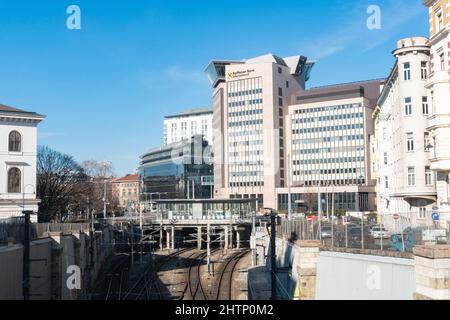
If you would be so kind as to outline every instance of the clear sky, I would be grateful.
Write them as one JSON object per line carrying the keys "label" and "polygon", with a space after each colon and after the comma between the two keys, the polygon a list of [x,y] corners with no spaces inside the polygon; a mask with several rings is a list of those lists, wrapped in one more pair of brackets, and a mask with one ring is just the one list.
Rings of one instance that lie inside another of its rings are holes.
{"label": "clear sky", "polygon": [[[308,87],[386,77],[394,61],[391,53],[399,38],[428,35],[428,16],[421,0],[279,0],[177,0],[0,0],[0,103],[47,115],[47,119],[39,126],[39,143],[73,155],[79,161],[91,159],[113,161],[118,175],[130,172],[138,166],[140,156],[146,149],[162,144],[163,116],[189,108],[210,106],[211,102],[211,88],[202,71],[211,59],[244,59],[267,53],[283,56],[302,54],[317,61]],[[382,15],[381,30],[369,30],[366,26],[367,15],[366,10],[369,5],[379,5]],[[67,7],[74,4],[81,8],[81,30],[70,30],[66,27]]]}

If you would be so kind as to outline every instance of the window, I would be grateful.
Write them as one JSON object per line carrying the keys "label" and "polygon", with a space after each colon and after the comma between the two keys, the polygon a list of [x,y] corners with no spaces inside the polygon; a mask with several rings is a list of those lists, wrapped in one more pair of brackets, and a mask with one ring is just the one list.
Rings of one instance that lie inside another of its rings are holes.
{"label": "window", "polygon": [[279,98],[279,106],[282,107],[283,105],[283,98]]}
{"label": "window", "polygon": [[414,138],[413,133],[407,133],[407,151],[414,151]]}
{"label": "window", "polygon": [[417,218],[422,219],[426,219],[426,207],[420,207],[419,210],[419,217]]}
{"label": "window", "polygon": [[191,135],[196,135],[197,133],[197,125],[196,121],[192,121],[191,124]]}
{"label": "window", "polygon": [[388,163],[388,155],[386,151],[384,154],[384,164],[387,165]]}
{"label": "window", "polygon": [[282,72],[282,68],[280,67],[278,67],[278,73],[281,74]]}
{"label": "window", "polygon": [[16,131],[12,131],[9,135],[9,151],[12,152],[20,152],[21,150],[21,137],[20,133]]}
{"label": "window", "polygon": [[433,184],[433,174],[431,170],[430,166],[426,166],[425,169],[425,182],[427,186],[432,186]]}
{"label": "window", "polygon": [[186,139],[187,137],[187,124],[186,122],[182,122],[181,124],[182,138],[182,139]]}
{"label": "window", "polygon": [[283,91],[282,88],[278,88],[278,95],[281,96],[283,95]]}
{"label": "window", "polygon": [[389,187],[389,179],[386,175],[385,177],[385,188],[388,189]]}
{"label": "window", "polygon": [[435,18],[436,20],[436,33],[442,30],[443,26],[443,15],[442,10],[439,10],[436,14]]}
{"label": "window", "polygon": [[431,144],[430,133],[428,132],[424,132],[424,150],[427,152],[429,152],[432,145]]}
{"label": "window", "polygon": [[415,168],[413,167],[408,167],[408,186],[415,186]]}
{"label": "window", "polygon": [[286,81],[286,88],[289,88],[289,81]]}
{"label": "window", "polygon": [[411,74],[410,63],[405,63],[403,64],[404,72],[404,80],[411,80]]}
{"label": "window", "polygon": [[411,97],[408,97],[404,99],[405,111],[405,115],[407,116],[412,115],[412,101]]}
{"label": "window", "polygon": [[20,193],[21,191],[21,171],[17,168],[13,167],[15,168],[10,168],[8,172],[8,193]]}
{"label": "window", "polygon": [[443,53],[439,55],[440,59],[440,65],[441,71],[445,71],[446,70],[445,67],[445,60],[444,53]]}
{"label": "window", "polygon": [[425,96],[423,97],[422,98],[422,103],[423,111],[423,115],[429,115],[429,111],[428,100],[426,96]]}
{"label": "window", "polygon": [[421,78],[422,80],[426,80],[427,78],[427,71],[428,67],[427,66],[427,62],[421,62]]}

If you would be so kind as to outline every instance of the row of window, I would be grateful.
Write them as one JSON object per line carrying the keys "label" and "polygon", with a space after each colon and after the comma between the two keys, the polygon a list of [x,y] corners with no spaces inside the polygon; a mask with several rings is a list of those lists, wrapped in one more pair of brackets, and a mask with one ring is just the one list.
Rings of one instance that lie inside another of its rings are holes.
{"label": "row of window", "polygon": [[311,123],[321,121],[325,121],[340,120],[347,119],[362,118],[364,115],[363,111],[359,113],[353,113],[345,114],[333,115],[323,116],[308,118],[303,118],[297,119],[296,118],[295,123]]}
{"label": "row of window", "polygon": [[247,141],[235,142],[231,142],[229,143],[230,147],[246,146],[257,145],[263,145],[263,140],[256,140],[252,141]]}
{"label": "row of window", "polygon": [[257,181],[253,182],[233,182],[228,185],[231,187],[262,187],[264,186],[264,182],[262,181]]}
{"label": "row of window", "polygon": [[365,135],[350,135],[348,136],[340,136],[328,137],[312,139],[297,139],[293,141],[293,145],[302,144],[310,144],[331,142],[342,141],[340,142],[347,141],[363,140]]}
{"label": "row of window", "polygon": [[357,173],[357,169],[355,168],[344,168],[340,169],[334,169],[316,170],[294,171],[294,175],[305,175],[324,174],[342,174],[347,173],[345,174],[352,173]]}
{"label": "row of window", "polygon": [[250,95],[261,94],[262,92],[262,88],[257,89],[248,90],[233,92],[229,92],[228,96],[229,98],[233,97],[237,97]]}
{"label": "row of window", "polygon": [[323,127],[296,129],[291,132],[294,134],[313,133],[320,132],[336,131],[360,129],[364,128],[364,124],[360,123],[362,124],[341,125]]}
{"label": "row of window", "polygon": [[251,109],[253,110],[248,110],[235,112],[231,112],[229,113],[229,117],[244,116],[254,115],[263,114],[263,109]]}
{"label": "row of window", "polygon": [[292,163],[295,165],[316,164],[335,164],[340,163],[359,162],[363,162],[365,158],[363,156],[361,157],[352,157],[332,158],[326,158],[314,159],[296,160]]}
{"label": "row of window", "polygon": [[[403,63],[403,77],[405,81],[407,81],[411,80],[411,64],[410,62],[407,62]],[[421,78],[422,80],[426,80],[427,79],[428,69],[428,64],[426,61],[422,61],[421,64]]]}
{"label": "row of window", "polygon": [[318,112],[329,111],[338,110],[342,110],[361,107],[361,104],[347,104],[345,105],[340,105],[330,106],[318,107],[306,109],[300,109],[295,111],[296,114],[301,114]]}
{"label": "row of window", "polygon": [[232,102],[229,103],[229,107],[239,107],[249,105],[254,105],[261,104],[263,103],[263,99],[254,99],[250,100],[244,100],[240,101]]}
{"label": "row of window", "polygon": [[344,147],[332,147],[334,148],[329,147],[323,148],[305,149],[297,150],[296,154],[303,154],[301,155],[312,154],[328,153],[337,152],[349,152],[360,151],[364,151],[364,146],[346,146]]}
{"label": "row of window", "polygon": [[235,122],[231,122],[229,123],[229,127],[239,127],[253,125],[259,125],[263,123],[263,119],[258,119],[256,120],[241,121]]}
{"label": "row of window", "polygon": [[[408,152],[416,151],[415,150],[414,137],[414,133],[411,132],[406,134],[406,147]],[[425,132],[424,135],[424,151],[428,151],[427,152],[430,150],[431,144],[430,134],[429,132]]]}
{"label": "row of window", "polygon": [[[407,170],[407,185],[412,187],[417,185],[416,184],[416,171],[415,167],[408,167]],[[433,177],[433,173],[430,167],[426,165],[425,170],[425,185],[429,186],[433,186],[434,184]],[[388,189],[389,187],[389,177],[385,175],[385,188]]]}
{"label": "row of window", "polygon": [[344,185],[342,186],[349,185],[364,185],[365,183],[365,179],[348,179],[330,180],[326,179],[328,180],[306,180],[304,183],[305,186],[316,186],[320,184],[323,185],[330,185],[337,186]]}
{"label": "row of window", "polygon": [[[405,116],[409,116],[413,114],[413,106],[412,99],[411,97],[407,97],[405,98],[404,99],[404,108]],[[422,96],[422,111],[423,115],[429,115],[429,112],[428,99],[425,95],[423,98]]]}

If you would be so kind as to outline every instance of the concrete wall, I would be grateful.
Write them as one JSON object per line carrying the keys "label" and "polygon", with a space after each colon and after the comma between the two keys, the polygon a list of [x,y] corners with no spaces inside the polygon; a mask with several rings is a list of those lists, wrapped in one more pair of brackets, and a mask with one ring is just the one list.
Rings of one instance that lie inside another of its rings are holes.
{"label": "concrete wall", "polygon": [[316,299],[321,300],[337,299],[342,300],[412,300],[416,285],[414,267],[414,260],[410,259],[338,252],[327,252],[322,251],[319,256],[317,268],[317,278]]}
{"label": "concrete wall", "polygon": [[[69,234],[57,233],[48,233],[48,237],[32,241],[30,248],[30,300],[72,300],[83,298],[83,295],[97,277],[100,269],[106,258],[111,254],[113,249],[112,242],[113,235],[111,229],[105,229],[101,232],[94,233],[93,242],[93,252],[91,264],[90,248],[91,242],[89,235],[82,233]],[[23,248],[22,244],[11,244],[0,248],[0,300],[23,300],[22,292]],[[81,290],[69,289],[67,285],[68,277],[72,275],[67,273],[67,268],[72,265],[79,266],[81,271]]]}
{"label": "concrete wall", "polygon": [[[382,252],[374,250],[351,250],[340,249],[339,252],[324,248],[318,253],[318,244],[314,249],[312,241],[300,241],[292,243],[284,239],[277,238],[276,248],[278,273],[277,290],[280,299],[353,300],[382,300],[413,300],[416,287],[415,262],[412,254],[405,254],[393,252]],[[249,280],[258,278],[248,292],[260,290],[267,291],[270,286],[270,276],[269,237],[264,237],[262,232],[257,237],[258,266],[266,265],[266,274],[260,268],[249,269]],[[270,297],[269,292],[256,297],[263,299]]]}

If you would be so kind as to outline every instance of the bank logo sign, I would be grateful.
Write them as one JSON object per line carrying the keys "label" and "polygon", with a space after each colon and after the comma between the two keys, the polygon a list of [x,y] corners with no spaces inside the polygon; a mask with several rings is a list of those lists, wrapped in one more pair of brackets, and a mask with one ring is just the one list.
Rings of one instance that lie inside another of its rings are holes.
{"label": "bank logo sign", "polygon": [[227,75],[227,80],[232,80],[238,78],[246,77],[250,76],[251,73],[255,72],[255,69],[246,69],[248,70],[240,71],[228,72]]}

